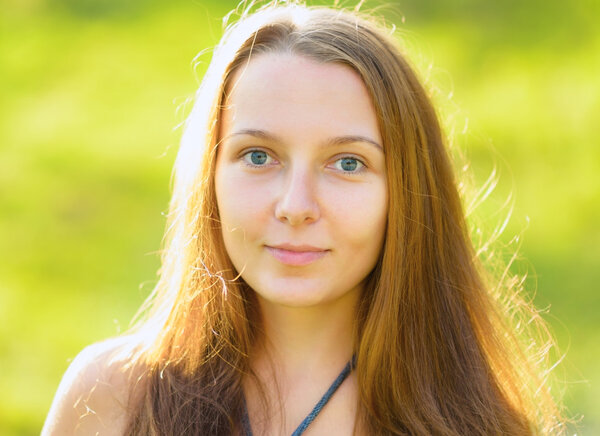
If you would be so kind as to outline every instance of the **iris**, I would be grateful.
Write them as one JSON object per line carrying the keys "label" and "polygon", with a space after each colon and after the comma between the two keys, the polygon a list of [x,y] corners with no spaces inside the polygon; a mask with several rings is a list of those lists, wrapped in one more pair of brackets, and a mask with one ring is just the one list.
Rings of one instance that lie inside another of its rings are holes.
{"label": "iris", "polygon": [[356,159],[352,158],[342,158],[340,162],[341,168],[345,171],[354,171],[356,170],[358,165],[358,161]]}
{"label": "iris", "polygon": [[267,153],[263,151],[252,151],[250,156],[251,160],[252,163],[256,165],[262,165],[266,163],[267,159]]}

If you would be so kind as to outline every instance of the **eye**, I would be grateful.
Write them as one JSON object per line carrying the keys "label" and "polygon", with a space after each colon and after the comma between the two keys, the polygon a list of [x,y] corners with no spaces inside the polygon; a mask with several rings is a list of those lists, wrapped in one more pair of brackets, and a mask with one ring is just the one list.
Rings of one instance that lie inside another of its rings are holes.
{"label": "eye", "polygon": [[361,172],[366,166],[359,159],[349,156],[345,157],[339,159],[335,161],[334,165],[335,169],[336,169],[345,173],[355,174]]}
{"label": "eye", "polygon": [[250,166],[257,167],[263,167],[268,165],[272,163],[273,159],[266,151],[260,150],[250,150],[243,155],[242,158],[245,163]]}

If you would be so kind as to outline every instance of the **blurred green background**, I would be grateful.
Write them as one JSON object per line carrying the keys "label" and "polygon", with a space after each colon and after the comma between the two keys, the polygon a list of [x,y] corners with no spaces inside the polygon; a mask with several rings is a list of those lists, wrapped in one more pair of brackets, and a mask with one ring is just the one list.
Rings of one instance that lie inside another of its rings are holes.
{"label": "blurred green background", "polygon": [[[4,0],[0,15],[0,345],[0,435],[37,435],[61,376],[71,359],[87,344],[122,331],[156,281],[158,257],[168,199],[170,173],[181,131],[173,128],[183,120],[186,100],[198,85],[190,62],[200,50],[214,45],[221,34],[221,17],[237,4],[231,1],[171,0]],[[546,316],[566,357],[557,370],[570,415],[582,417],[577,435],[600,435],[600,292],[600,143],[600,35],[598,2],[545,0],[491,2],[483,0],[393,1],[379,11],[397,26],[423,76],[437,85],[436,100],[455,132],[455,142],[468,157],[480,185],[495,164],[499,169],[500,185],[482,210],[490,212],[485,221],[491,230],[507,212],[502,201],[513,192],[515,212],[500,241],[511,250],[520,246],[520,260],[512,267],[529,274],[528,286],[540,308],[551,308]],[[202,75],[211,53],[201,56],[196,74]],[[521,235],[520,242],[508,244],[514,235]],[[366,10],[381,4],[366,1]]]}

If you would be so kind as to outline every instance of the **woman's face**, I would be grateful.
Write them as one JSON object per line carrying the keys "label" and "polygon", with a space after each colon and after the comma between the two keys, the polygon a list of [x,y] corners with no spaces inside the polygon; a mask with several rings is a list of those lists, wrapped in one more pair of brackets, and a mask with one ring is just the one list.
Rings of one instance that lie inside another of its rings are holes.
{"label": "woman's face", "polygon": [[304,57],[288,54],[263,54],[254,58],[234,75],[221,117],[220,137],[215,178],[217,200],[225,246],[233,264],[242,277],[265,301],[290,306],[310,306],[329,303],[351,293],[359,295],[366,277],[375,265],[382,248],[387,216],[387,191],[384,156],[381,138],[372,102],[359,75],[345,65],[319,63]]}

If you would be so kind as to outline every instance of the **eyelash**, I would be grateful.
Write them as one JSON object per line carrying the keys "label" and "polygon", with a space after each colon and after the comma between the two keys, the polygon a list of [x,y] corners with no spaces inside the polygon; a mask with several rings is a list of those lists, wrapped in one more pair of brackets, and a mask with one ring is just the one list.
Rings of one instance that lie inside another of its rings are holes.
{"label": "eyelash", "polygon": [[342,174],[347,175],[356,175],[360,174],[369,168],[367,166],[363,161],[363,160],[358,158],[358,157],[351,155],[344,155],[346,156],[341,156],[334,161],[334,163],[336,163],[342,160],[347,159],[354,160],[358,162],[359,166],[357,170],[355,171],[350,172],[341,170],[339,170]]}
{"label": "eyelash", "polygon": [[[242,153],[240,157],[244,164],[252,168],[264,168],[268,165],[258,165],[254,164],[250,161],[249,160],[249,156],[254,152],[259,152],[264,153],[267,155],[267,159],[271,158],[273,161],[274,159],[270,154],[270,153],[264,150],[260,149],[251,149]],[[248,159],[245,158],[248,157]]]}
{"label": "eyelash", "polygon": [[[261,152],[266,154],[268,159],[274,160],[270,153],[264,150],[260,149],[251,149],[244,152],[240,155],[240,161],[241,159],[246,166],[253,168],[264,168],[268,166],[267,164],[263,165],[256,165],[249,161],[249,156],[254,152]],[[349,159],[354,160],[358,162],[360,166],[357,171],[350,172],[336,169],[336,170],[345,175],[355,175],[360,174],[368,168],[364,161],[355,156],[351,155],[345,155],[337,158],[334,162],[338,162],[344,159]]]}

